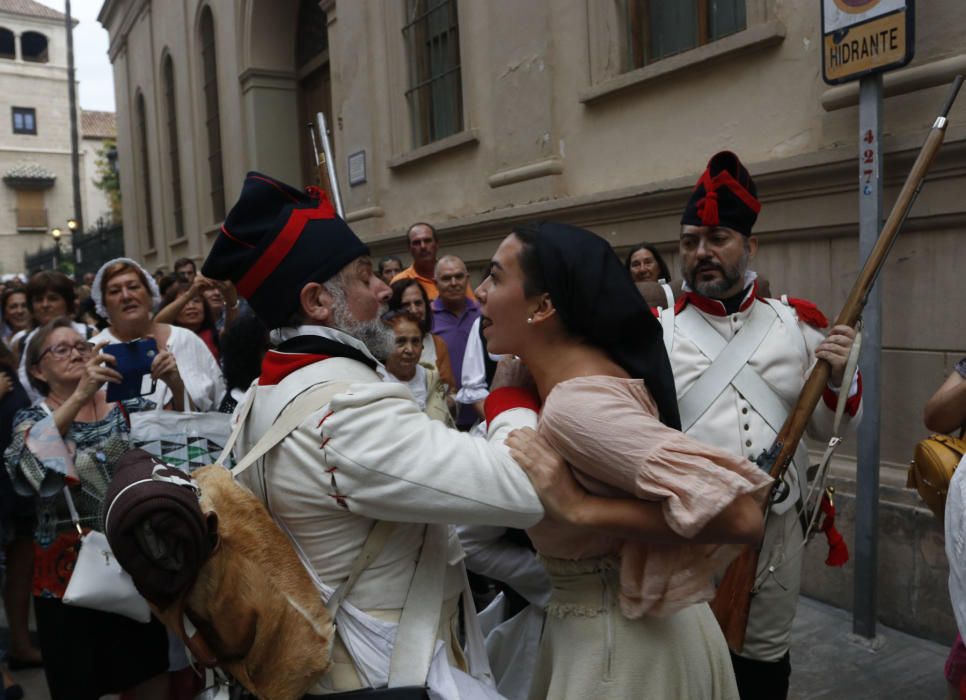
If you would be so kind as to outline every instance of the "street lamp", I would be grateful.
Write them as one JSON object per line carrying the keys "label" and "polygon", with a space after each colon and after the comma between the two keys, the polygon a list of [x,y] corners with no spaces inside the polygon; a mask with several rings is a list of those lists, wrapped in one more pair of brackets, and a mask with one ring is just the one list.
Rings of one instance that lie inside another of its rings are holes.
{"label": "street lamp", "polygon": [[67,226],[71,233],[75,232],[77,230],[79,225],[77,220],[73,218],[67,219]]}
{"label": "street lamp", "polygon": [[61,255],[60,242],[63,232],[58,226],[51,229],[50,233],[54,241],[54,245],[55,261],[54,266],[56,270],[60,270]]}

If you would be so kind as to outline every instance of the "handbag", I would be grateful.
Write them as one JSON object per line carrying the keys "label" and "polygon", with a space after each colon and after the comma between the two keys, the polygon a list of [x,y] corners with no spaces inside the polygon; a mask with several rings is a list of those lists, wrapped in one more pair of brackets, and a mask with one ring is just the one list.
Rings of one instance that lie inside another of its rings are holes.
{"label": "handbag", "polygon": [[80,536],[80,547],[75,565],[62,600],[65,604],[123,615],[141,623],[150,622],[151,614],[147,602],[137,591],[131,578],[118,563],[104,534],[93,529],[84,534],[69,489],[65,486],[64,493],[72,520]]}
{"label": "handbag", "polygon": [[[199,468],[216,462],[222,452],[231,432],[231,415],[223,413],[166,411],[159,408],[155,410],[135,412],[130,415],[131,435],[131,447],[138,447],[169,464],[189,473]],[[229,461],[226,466],[231,466]]]}
{"label": "handbag", "polygon": [[916,489],[922,499],[940,521],[944,521],[945,504],[951,478],[961,460],[966,453],[966,439],[940,434],[934,434],[918,443],[915,448],[913,457],[908,470],[906,487]]}

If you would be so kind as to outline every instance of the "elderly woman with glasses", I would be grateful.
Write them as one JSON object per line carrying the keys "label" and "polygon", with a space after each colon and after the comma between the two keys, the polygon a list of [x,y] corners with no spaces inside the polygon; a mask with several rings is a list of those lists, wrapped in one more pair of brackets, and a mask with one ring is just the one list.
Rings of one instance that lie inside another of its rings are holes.
{"label": "elderly woman with glasses", "polygon": [[[104,383],[121,381],[112,356],[100,352],[103,343],[93,346],[64,318],[58,318],[37,329],[25,351],[30,380],[44,400],[18,412],[5,462],[16,490],[37,499],[37,527],[34,534],[36,556],[33,583],[34,604],[39,640],[51,697],[75,700],[132,690],[136,698],[166,698],[168,660],[166,631],[156,620],[144,625],[122,616],[64,604],[61,600],[71,577],[79,548],[79,537],[71,512],[72,503],[81,530],[101,529],[101,511],[104,495],[113,475],[117,458],[129,447],[129,413],[156,407],[150,400],[141,397],[112,404],[107,401]],[[161,351],[153,363],[152,374],[174,386],[180,381],[172,354]],[[174,393],[178,403],[183,390]]]}

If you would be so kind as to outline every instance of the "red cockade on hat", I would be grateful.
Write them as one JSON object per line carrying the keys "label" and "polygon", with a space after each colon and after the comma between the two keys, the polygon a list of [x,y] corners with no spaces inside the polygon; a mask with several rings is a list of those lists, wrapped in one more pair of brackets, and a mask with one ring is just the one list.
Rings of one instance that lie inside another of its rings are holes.
{"label": "red cockade on hat", "polygon": [[761,208],[760,202],[739,183],[728,171],[724,170],[712,177],[709,170],[705,170],[698,183],[703,185],[706,193],[703,199],[698,202],[698,211],[705,226],[715,226],[719,224],[718,194],[718,188],[725,187],[738,197],[747,207],[757,214]]}
{"label": "red cockade on hat", "polygon": [[761,208],[753,180],[736,155],[729,151],[722,151],[712,157],[696,185],[682,217],[681,224],[713,227],[720,226],[731,228],[748,236]]}

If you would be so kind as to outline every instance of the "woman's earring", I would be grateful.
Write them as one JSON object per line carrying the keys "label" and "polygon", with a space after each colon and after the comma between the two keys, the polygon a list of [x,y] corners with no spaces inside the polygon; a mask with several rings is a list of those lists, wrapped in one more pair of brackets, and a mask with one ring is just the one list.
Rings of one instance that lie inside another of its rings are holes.
{"label": "woman's earring", "polygon": [[528,324],[532,324],[534,319],[533,320],[533,316],[532,315],[528,317],[527,322]]}

